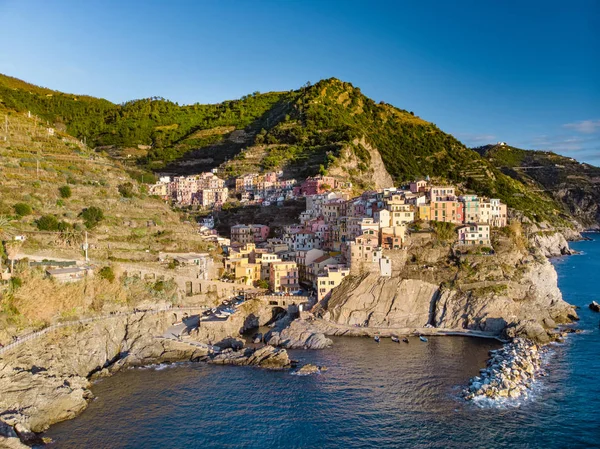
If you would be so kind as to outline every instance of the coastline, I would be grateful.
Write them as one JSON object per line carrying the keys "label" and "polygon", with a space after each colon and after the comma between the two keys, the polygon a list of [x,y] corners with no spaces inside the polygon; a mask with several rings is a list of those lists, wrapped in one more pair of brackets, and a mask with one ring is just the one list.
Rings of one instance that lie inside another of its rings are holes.
{"label": "coastline", "polygon": [[[172,325],[173,313],[179,312],[183,315],[184,309],[167,309],[163,311],[134,312],[125,316],[112,315],[87,322],[66,323],[41,333],[34,341],[27,340],[0,354],[0,360],[4,365],[0,372],[0,385],[8,380],[9,385],[16,374],[8,372],[19,366],[18,379],[15,388],[26,387],[28,394],[12,396],[12,404],[4,398],[0,400],[0,423],[6,422],[25,443],[40,443],[39,434],[55,423],[76,417],[84,411],[93,396],[90,390],[91,381],[100,377],[111,376],[124,368],[145,366],[157,364],[207,360],[208,352],[190,344],[156,337],[161,335]],[[327,335],[365,337],[382,336],[466,336],[496,340],[505,343],[499,334],[469,329],[434,327],[359,327],[337,324],[317,318],[311,323],[317,330]],[[62,391],[64,382],[68,382],[69,388]],[[15,393],[8,386],[4,391]],[[21,415],[26,409],[31,415]],[[4,434],[10,435],[10,430],[4,430]],[[43,367],[39,372],[35,367]]]}
{"label": "coastline", "polygon": [[469,329],[437,328],[433,327],[361,327],[339,324],[328,321],[321,318],[315,318],[311,323],[314,327],[322,332],[326,335],[333,336],[366,337],[373,337],[377,335],[384,338],[388,338],[394,336],[439,336],[460,336],[489,339],[493,339],[503,343],[508,341],[497,334]]}

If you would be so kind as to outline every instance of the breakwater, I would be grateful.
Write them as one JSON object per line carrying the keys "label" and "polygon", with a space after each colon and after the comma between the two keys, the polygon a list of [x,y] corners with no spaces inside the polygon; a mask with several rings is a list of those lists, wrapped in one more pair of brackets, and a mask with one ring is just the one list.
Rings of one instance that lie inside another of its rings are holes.
{"label": "breakwater", "polygon": [[472,378],[467,389],[462,392],[466,400],[481,398],[489,398],[495,400],[503,398],[518,398],[527,395],[531,390],[533,384],[541,368],[541,360],[539,348],[535,343],[518,337],[513,342],[505,344],[502,348],[490,351],[490,357],[487,362],[487,367],[480,370],[480,374]]}

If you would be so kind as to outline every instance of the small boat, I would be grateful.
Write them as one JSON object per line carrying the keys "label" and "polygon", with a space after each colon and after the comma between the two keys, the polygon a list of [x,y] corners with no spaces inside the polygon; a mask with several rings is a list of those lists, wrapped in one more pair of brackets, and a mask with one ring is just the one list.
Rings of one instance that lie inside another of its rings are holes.
{"label": "small boat", "polygon": [[377,334],[374,338],[375,342],[379,343],[380,342],[380,338]]}
{"label": "small boat", "polygon": [[422,336],[419,336],[419,338],[422,342],[426,342],[428,341],[426,337]]}
{"label": "small boat", "polygon": [[404,337],[402,340],[403,342],[408,344],[409,342],[408,338]]}
{"label": "small boat", "polygon": [[391,340],[394,342],[399,343],[400,340],[399,339],[397,336],[391,336]]}

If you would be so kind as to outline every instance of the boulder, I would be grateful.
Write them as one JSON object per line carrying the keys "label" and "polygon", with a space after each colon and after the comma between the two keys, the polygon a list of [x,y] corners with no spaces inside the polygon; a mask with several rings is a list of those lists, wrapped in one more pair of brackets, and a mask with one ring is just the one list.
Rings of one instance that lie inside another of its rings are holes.
{"label": "boulder", "polygon": [[589,306],[590,309],[595,312],[600,312],[600,303],[599,305],[596,301],[592,301],[592,302]]}
{"label": "boulder", "polygon": [[228,349],[239,350],[243,348],[245,344],[245,343],[242,339],[233,337],[228,337],[216,343],[216,346],[221,349]]}
{"label": "boulder", "polygon": [[294,374],[299,375],[307,375],[319,373],[326,370],[326,368],[325,367],[321,367],[311,364],[306,364],[296,371]]}
{"label": "boulder", "polygon": [[328,338],[321,332],[312,326],[310,322],[305,320],[298,319],[290,322],[285,320],[278,322],[276,327],[268,332],[264,337],[264,341],[270,345],[283,347],[289,349],[325,349],[333,344],[332,340]]}
{"label": "boulder", "polygon": [[14,437],[6,437],[0,436],[0,448],[5,449],[30,449],[30,446],[28,446],[22,443],[18,438]]}
{"label": "boulder", "polygon": [[249,348],[238,351],[228,349],[212,356],[207,363],[216,364],[245,366],[256,366],[269,369],[282,369],[291,367],[292,363],[285,349],[278,349],[272,346],[266,346],[257,349]]}

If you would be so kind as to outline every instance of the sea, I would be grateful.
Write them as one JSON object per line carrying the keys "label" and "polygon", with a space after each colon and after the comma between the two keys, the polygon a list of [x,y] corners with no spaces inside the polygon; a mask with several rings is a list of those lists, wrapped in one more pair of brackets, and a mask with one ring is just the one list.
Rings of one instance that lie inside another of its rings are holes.
{"label": "sea", "polygon": [[369,338],[337,337],[332,348],[318,351],[292,350],[289,355],[300,362],[326,366],[328,370],[320,374],[297,376],[288,371],[271,371],[248,367],[214,366],[198,363],[186,363],[131,369],[96,383],[92,389],[96,398],[79,417],[52,426],[45,436],[52,438],[54,446],[61,449],[98,448],[511,448],[600,448],[600,315],[587,308],[592,299],[600,302],[600,234],[588,234],[593,240],[572,243],[571,247],[581,254],[553,260],[565,300],[579,307],[580,320],[575,326],[584,333],[570,335],[563,344],[551,344],[544,355],[544,376],[539,376],[529,397],[502,401],[463,401],[460,392],[485,364],[489,350],[500,347],[497,341],[463,337],[431,337],[427,343],[411,337],[409,345],[384,339],[378,344]]}

